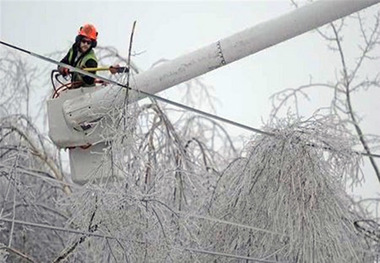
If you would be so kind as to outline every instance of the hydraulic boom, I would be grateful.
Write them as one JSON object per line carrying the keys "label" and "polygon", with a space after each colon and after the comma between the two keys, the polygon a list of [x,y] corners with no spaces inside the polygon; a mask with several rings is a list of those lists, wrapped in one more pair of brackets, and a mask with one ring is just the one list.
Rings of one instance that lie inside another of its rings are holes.
{"label": "hydraulic boom", "polygon": [[[102,160],[105,147],[112,136],[105,128],[113,126],[110,111],[116,108],[122,108],[125,102],[125,96],[128,89],[132,96],[136,100],[156,93],[191,79],[282,42],[329,23],[380,2],[380,0],[321,0],[297,9],[282,16],[255,26],[218,41],[137,75],[130,79],[130,85],[127,89],[124,85],[111,80],[109,81],[112,85],[105,87],[83,88],[65,91],[60,97],[48,100],[48,106],[50,137],[60,147],[70,147],[70,162],[73,181],[81,184],[86,182],[90,179],[95,180],[104,180],[104,173],[99,171],[100,166],[104,171],[111,170],[102,163],[109,163]],[[98,171],[99,177],[93,174]],[[99,76],[103,81],[104,77]],[[86,75],[86,71],[81,71]],[[89,149],[87,145],[92,145]]]}
{"label": "hydraulic boom", "polygon": [[[153,94],[161,91],[201,75],[272,46],[343,17],[380,2],[380,0],[321,0],[304,6],[275,19],[260,24],[218,41],[193,52],[177,58],[152,69],[135,76],[129,86],[134,90],[138,90]],[[123,105],[125,96],[122,95],[118,86],[114,86],[106,89],[101,89],[93,93],[88,93],[79,98],[70,99],[63,104],[64,115],[69,125],[75,126],[98,119],[107,113],[112,106]],[[144,97],[141,93],[139,98]]]}

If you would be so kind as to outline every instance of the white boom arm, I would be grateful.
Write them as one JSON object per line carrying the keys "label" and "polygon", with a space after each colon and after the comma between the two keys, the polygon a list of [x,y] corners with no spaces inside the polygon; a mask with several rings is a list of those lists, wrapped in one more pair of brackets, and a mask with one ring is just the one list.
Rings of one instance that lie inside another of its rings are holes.
{"label": "white boom arm", "polygon": [[[177,58],[152,69],[135,76],[130,85],[132,89],[141,90],[153,94],[161,91],[188,80],[250,55],[333,21],[380,2],[380,0],[321,0],[299,8],[278,18],[263,23],[218,41],[193,52]],[[91,121],[98,118],[103,115],[114,105],[122,105],[125,96],[120,93],[120,87],[114,85],[113,87],[100,90],[82,97],[69,100],[64,103],[63,109],[67,122],[73,126],[85,122]]]}
{"label": "white boom arm", "polygon": [[[188,80],[277,44],[316,28],[380,2],[380,0],[321,0],[295,10],[278,18],[263,23],[218,41],[193,52],[177,58],[131,78],[130,88],[153,94]],[[104,127],[109,127],[112,122],[111,118],[105,117],[114,107],[122,107],[124,102],[126,89],[116,85],[106,87],[82,88],[63,92],[59,98],[48,100],[49,134],[58,147],[65,147],[89,145],[94,145],[87,149],[78,147],[70,150],[70,162],[73,181],[80,184],[86,183],[89,179],[97,181],[112,179],[99,170],[100,166],[104,171],[111,170],[103,163],[111,163],[103,161],[104,151],[107,145],[107,136]],[[80,129],[85,125],[101,118],[100,122],[92,128],[85,130]],[[144,97],[136,93],[135,99]],[[117,174],[109,174],[117,177]]]}

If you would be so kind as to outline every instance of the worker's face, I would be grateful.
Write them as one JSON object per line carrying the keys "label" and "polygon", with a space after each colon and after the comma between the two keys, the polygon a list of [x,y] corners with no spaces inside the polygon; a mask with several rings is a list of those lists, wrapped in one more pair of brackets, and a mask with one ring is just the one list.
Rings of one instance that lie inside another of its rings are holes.
{"label": "worker's face", "polygon": [[92,41],[90,40],[92,39],[84,38],[83,38],[80,43],[80,50],[83,54],[84,53],[90,49]]}

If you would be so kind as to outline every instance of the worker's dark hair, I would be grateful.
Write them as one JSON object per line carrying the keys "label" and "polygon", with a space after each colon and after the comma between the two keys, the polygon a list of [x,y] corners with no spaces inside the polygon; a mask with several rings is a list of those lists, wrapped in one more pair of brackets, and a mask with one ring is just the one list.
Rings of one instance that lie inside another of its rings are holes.
{"label": "worker's dark hair", "polygon": [[76,35],[75,41],[75,45],[78,46],[79,46],[80,43],[83,37],[84,36],[79,35],[77,37]]}

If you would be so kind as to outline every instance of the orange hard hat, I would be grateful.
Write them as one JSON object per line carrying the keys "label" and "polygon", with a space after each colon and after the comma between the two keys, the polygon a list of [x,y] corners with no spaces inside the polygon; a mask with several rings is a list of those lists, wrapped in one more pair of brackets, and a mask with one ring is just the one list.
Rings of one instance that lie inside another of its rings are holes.
{"label": "orange hard hat", "polygon": [[78,35],[83,36],[95,41],[97,40],[98,33],[95,27],[91,24],[85,24],[84,26],[80,27],[78,34]]}

